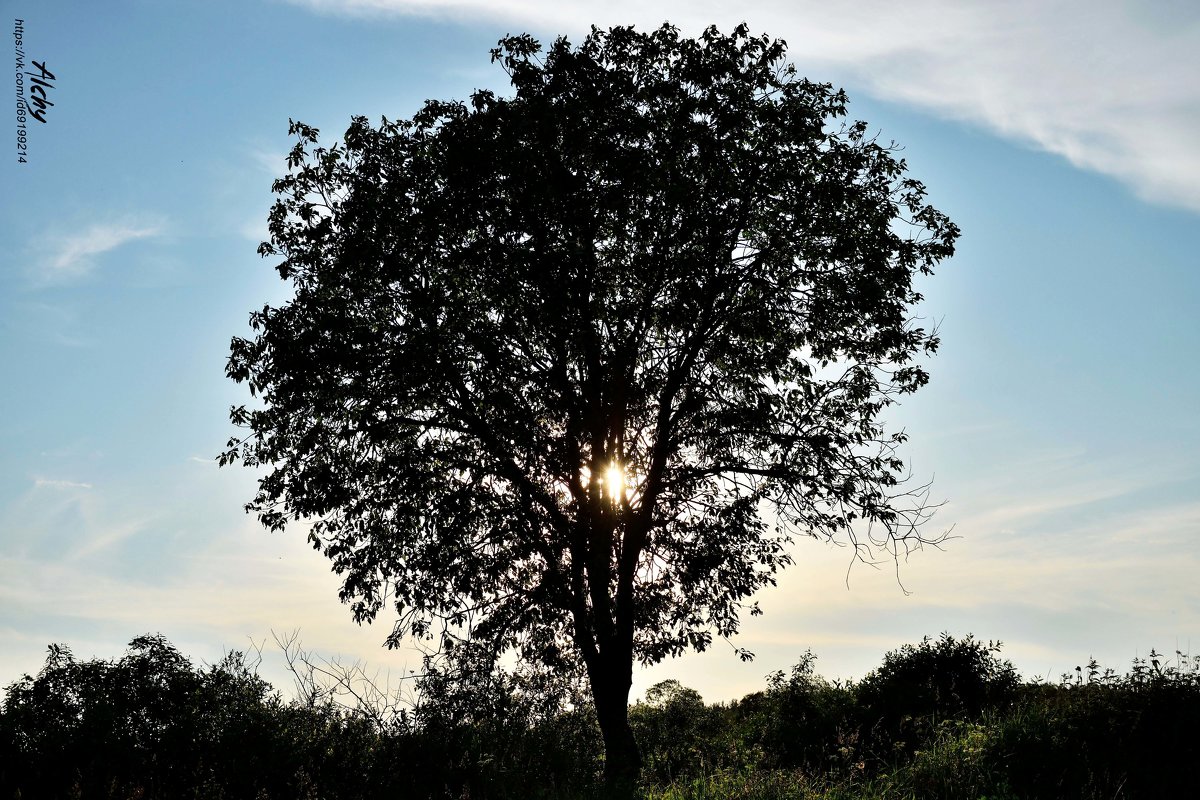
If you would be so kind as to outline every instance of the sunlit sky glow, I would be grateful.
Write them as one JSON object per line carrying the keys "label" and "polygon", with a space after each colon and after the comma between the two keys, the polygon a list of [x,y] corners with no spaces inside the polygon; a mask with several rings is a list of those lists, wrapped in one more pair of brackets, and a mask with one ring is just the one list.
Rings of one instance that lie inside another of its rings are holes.
{"label": "sunlit sky glow", "polygon": [[[271,181],[284,171],[289,116],[337,136],[353,115],[408,117],[427,98],[465,98],[475,87],[505,91],[504,75],[487,57],[500,36],[527,31],[546,42],[563,32],[578,41],[591,23],[655,26],[668,18],[693,35],[709,22],[784,37],[802,74],[846,86],[853,115],[902,145],[911,172],[964,231],[957,256],[923,284],[923,317],[940,325],[943,349],[928,365],[933,381],[893,415],[911,436],[905,452],[918,480],[934,478],[933,500],[947,500],[932,525],[960,537],[914,555],[899,567],[850,567],[850,551],[810,540],[795,543],[796,564],[759,597],[765,616],[747,620],[737,643],[759,656],[743,665],[727,644],[637,673],[634,692],[672,676],[714,701],[740,696],[811,648],[827,677],[862,676],[888,650],[942,631],[1000,640],[1023,675],[1057,675],[1092,657],[1119,669],[1150,649],[1200,648],[1200,403],[1200,149],[1200,7],[1191,2],[819,2],[536,2],[532,0],[355,0],[77,3],[18,0],[7,15],[24,19],[24,50],[58,76],[46,122],[29,131],[29,164],[17,164],[12,130],[2,169],[0,456],[0,685],[39,668],[49,642],[67,642],[79,656],[114,657],[138,633],[162,632],[190,656],[207,660],[297,628],[306,648],[399,671],[420,657],[381,649],[389,622],[359,629],[337,599],[337,579],[299,531],[269,535],[240,509],[253,493],[254,473],[217,467],[214,458],[232,431],[226,411],[247,396],[222,375],[230,336],[246,334],[249,311],[285,298],[285,287],[254,251],[265,234]],[[265,674],[286,688],[280,661],[268,646]]]}

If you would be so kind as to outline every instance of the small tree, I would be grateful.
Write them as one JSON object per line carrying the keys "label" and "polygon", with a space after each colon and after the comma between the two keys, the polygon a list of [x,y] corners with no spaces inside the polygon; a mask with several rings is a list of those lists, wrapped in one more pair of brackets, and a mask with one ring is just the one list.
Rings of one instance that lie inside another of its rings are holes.
{"label": "small tree", "polygon": [[504,38],[493,52],[512,80],[512,98],[478,90],[468,103],[430,102],[409,121],[353,121],[341,143],[319,148],[317,131],[302,123],[270,217],[271,241],[260,248],[295,289],[291,301],[252,314],[253,339],[234,338],[227,374],[263,398],[260,408],[235,407],[231,418],[250,435],[231,440],[221,460],[269,468],[249,509],[273,530],[299,518],[313,521],[309,540],[332,560],[357,621],[372,620],[387,603],[400,615],[386,643],[417,637],[486,671],[507,651],[541,668],[585,670],[605,744],[609,784],[631,786],[640,764],[627,713],[633,661],[651,663],[735,634],[750,597],[788,563],[791,533],[848,540],[863,559],[878,545],[894,553],[921,543],[926,495],[902,486],[901,434],[885,431],[881,411],[928,380],[913,358],[936,349],[936,336],[911,322],[915,277],[951,254],[958,228],[924,201],[925,190],[861,123],[836,125],[847,109],[844,93],[797,77],[781,41],[710,29],[693,41],[666,25],[651,33],[594,29],[577,49],[561,38],[545,53],[529,35]]}

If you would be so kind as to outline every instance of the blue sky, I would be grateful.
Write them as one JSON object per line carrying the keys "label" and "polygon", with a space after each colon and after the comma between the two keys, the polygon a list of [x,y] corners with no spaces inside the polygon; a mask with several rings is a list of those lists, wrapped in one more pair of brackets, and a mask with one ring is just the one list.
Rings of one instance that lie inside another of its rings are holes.
{"label": "blue sky", "polygon": [[[253,491],[254,473],[212,462],[230,433],[227,408],[247,397],[222,375],[230,336],[246,334],[249,311],[286,298],[285,286],[254,250],[265,234],[271,180],[283,172],[289,116],[339,136],[352,115],[408,117],[425,98],[465,98],[474,88],[506,88],[487,51],[505,34],[528,31],[546,42],[561,32],[579,40],[589,24],[654,26],[668,19],[694,34],[711,21],[727,29],[739,21],[789,41],[791,57],[808,77],[846,86],[854,115],[903,145],[911,172],[964,231],[957,256],[925,283],[924,315],[941,323],[943,349],[929,365],[933,380],[895,415],[912,435],[907,454],[917,478],[935,477],[934,498],[947,500],[933,523],[961,537],[915,555],[895,573],[849,566],[849,551],[811,540],[796,543],[796,565],[761,597],[766,616],[748,621],[738,643],[759,653],[747,666],[724,645],[639,673],[634,692],[674,676],[712,700],[741,696],[812,648],[826,676],[862,676],[891,648],[943,631],[999,640],[1023,674],[1058,675],[1093,656],[1118,669],[1149,650],[1200,649],[1200,377],[1200,86],[1200,17],[1189,3],[1033,2],[985,4],[859,2],[842,8],[819,3],[606,3],[452,0],[313,0],[309,2],[115,2],[95,4],[18,0],[7,17],[23,19],[23,50],[57,75],[45,124],[30,123],[28,163],[17,164],[14,131],[0,169],[0,365],[0,685],[38,668],[49,642],[66,642],[81,656],[115,656],[137,634],[160,630],[192,657],[208,659],[297,628],[307,648],[398,671],[418,657],[380,648],[387,624],[358,629],[336,597],[338,581],[300,533],[269,535],[240,510]],[[278,655],[267,647],[267,676],[286,686]]]}

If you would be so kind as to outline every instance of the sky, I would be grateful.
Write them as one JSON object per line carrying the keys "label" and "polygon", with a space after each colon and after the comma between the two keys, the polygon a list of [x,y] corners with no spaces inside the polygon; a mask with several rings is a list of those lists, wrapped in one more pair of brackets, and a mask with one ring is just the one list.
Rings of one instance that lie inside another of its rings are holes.
{"label": "sky", "polygon": [[956,537],[882,569],[850,565],[850,551],[821,541],[797,540],[794,565],[759,596],[765,615],[746,621],[735,643],[758,654],[745,665],[727,643],[635,673],[634,698],[659,679],[676,678],[712,701],[741,697],[812,650],[818,672],[830,678],[861,678],[890,650],[942,632],[997,641],[1024,676],[1055,678],[1090,658],[1120,670],[1151,650],[1200,652],[1200,149],[1200,7],[1191,2],[908,2],[585,2],[525,0],[115,0],[105,3],[9,0],[3,20],[12,65],[18,18],[27,70],[52,72],[44,123],[27,118],[23,152],[17,149],[14,71],[9,73],[7,154],[0,165],[0,687],[39,669],[50,642],[65,643],[81,658],[114,658],[139,633],[162,632],[189,657],[212,663],[228,649],[263,648],[263,674],[285,690],[290,685],[273,634],[296,632],[305,648],[399,678],[420,656],[382,648],[390,620],[359,628],[337,598],[339,581],[300,530],[269,534],[241,509],[254,492],[255,472],[214,462],[233,429],[227,411],[249,397],[223,374],[231,337],[247,335],[250,311],[287,300],[287,287],[255,250],[265,236],[272,180],[284,173],[289,117],[317,126],[331,143],[356,115],[410,117],[425,99],[465,99],[476,87],[506,92],[505,75],[489,61],[489,48],[510,32],[580,40],[590,25],[656,27],[667,19],[694,36],[710,23],[783,37],[801,74],[846,88],[853,116],[901,146],[910,172],[963,231],[956,256],[920,285],[926,299],[916,313],[939,324],[943,348],[927,365],[933,380],[893,415],[909,433],[906,460],[943,505],[931,525]]}

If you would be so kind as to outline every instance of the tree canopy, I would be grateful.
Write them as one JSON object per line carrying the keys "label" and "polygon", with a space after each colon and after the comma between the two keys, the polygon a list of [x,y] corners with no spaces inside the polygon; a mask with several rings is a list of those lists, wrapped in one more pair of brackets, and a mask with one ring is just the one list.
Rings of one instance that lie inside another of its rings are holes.
{"label": "tree canopy", "polygon": [[277,271],[295,290],[290,301],[252,314],[253,338],[234,338],[227,373],[262,398],[231,413],[249,435],[231,440],[222,460],[267,468],[250,509],[270,528],[311,520],[310,539],[344,579],[341,595],[361,622],[391,605],[398,613],[388,644],[418,636],[490,668],[505,652],[551,669],[585,666],[609,753],[631,744],[625,712],[633,660],[651,663],[735,634],[752,596],[789,563],[793,534],[849,541],[864,558],[878,546],[894,554],[923,540],[924,495],[909,486],[883,411],[929,379],[917,359],[937,349],[937,336],[914,321],[915,277],[951,254],[959,229],[925,201],[925,189],[862,122],[847,122],[844,93],[798,77],[781,41],[711,28],[695,40],[666,25],[652,32],[594,29],[578,47],[560,38],[545,52],[529,35],[506,37],[492,53],[511,79],[511,97],[480,89],[467,102],[429,102],[410,119],[373,124],[356,116],[340,142],[320,147],[317,130],[296,121],[288,174],[277,181],[265,256],[281,257]]}

